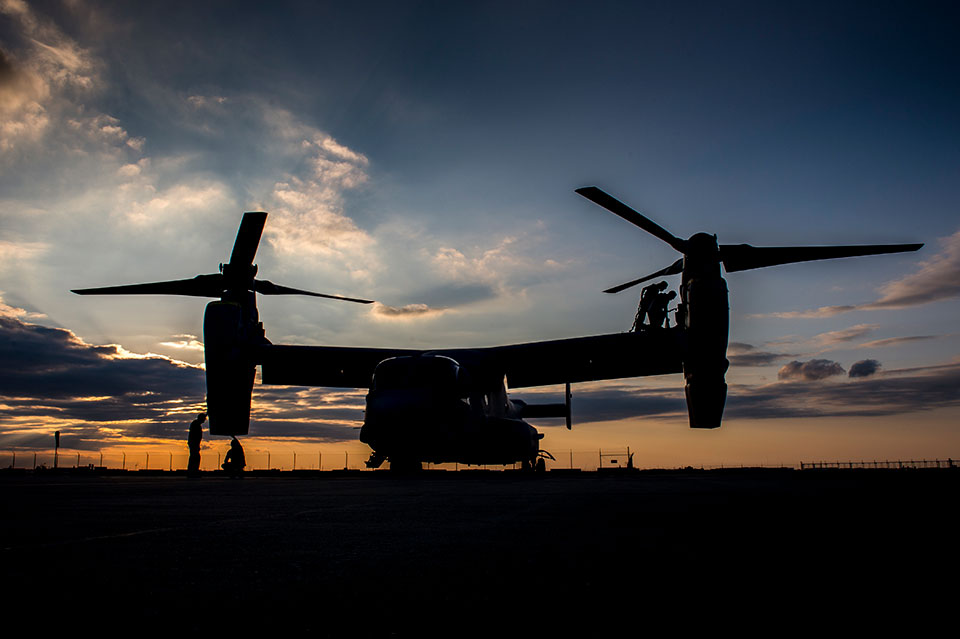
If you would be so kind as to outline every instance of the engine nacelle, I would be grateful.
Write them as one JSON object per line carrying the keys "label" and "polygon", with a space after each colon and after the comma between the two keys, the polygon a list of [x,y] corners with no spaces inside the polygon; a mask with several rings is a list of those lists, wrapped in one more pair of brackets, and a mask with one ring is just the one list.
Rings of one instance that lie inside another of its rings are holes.
{"label": "engine nacelle", "polygon": [[252,392],[255,374],[255,364],[251,358],[250,337],[246,329],[241,304],[220,301],[207,304],[204,319],[204,336],[207,394],[207,410],[209,421],[209,432],[213,435],[242,435],[248,433],[249,427]]}
{"label": "engine nacelle", "polygon": [[718,428],[721,424],[727,390],[727,386],[722,376],[718,379],[697,380],[689,377],[684,389],[688,410],[690,428]]}
{"label": "engine nacelle", "polygon": [[683,365],[686,381],[685,392],[691,428],[718,428],[721,424],[727,389],[725,374],[729,364],[726,356],[729,322],[729,307],[726,283],[721,276],[694,278],[685,283],[683,294],[685,301],[685,322],[687,334],[687,351]]}

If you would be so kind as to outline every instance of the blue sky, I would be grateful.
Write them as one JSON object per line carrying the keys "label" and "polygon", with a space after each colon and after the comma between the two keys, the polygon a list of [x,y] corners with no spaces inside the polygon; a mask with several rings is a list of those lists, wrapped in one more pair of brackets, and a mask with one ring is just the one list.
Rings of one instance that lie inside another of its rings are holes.
{"label": "blue sky", "polygon": [[[168,368],[177,388],[203,358],[197,346],[203,302],[187,298],[77,298],[70,288],[193,276],[226,261],[243,210],[270,211],[258,262],[263,276],[291,286],[377,299],[374,310],[319,300],[275,297],[259,304],[269,337],[275,342],[383,346],[478,346],[626,330],[636,306],[635,292],[604,296],[602,289],[671,264],[673,250],[574,194],[574,188],[595,183],[680,236],[708,230],[725,243],[790,244],[925,242],[921,253],[788,266],[728,275],[732,309],[731,405],[721,434],[689,433],[672,405],[683,384],[678,376],[581,389],[584,425],[569,447],[613,441],[715,453],[732,462],[791,456],[797,438],[816,431],[810,453],[829,457],[843,449],[833,435],[863,416],[890,430],[917,421],[938,423],[937,436],[891,436],[906,452],[949,455],[956,450],[957,391],[948,385],[957,365],[960,280],[960,110],[958,12],[950,3],[370,3],[103,3],[1,1],[0,9],[0,290],[9,329],[63,341],[66,330],[85,348],[120,345],[119,357]],[[39,381],[30,401],[0,413],[1,445],[28,445],[54,427],[84,429],[86,446],[97,446],[110,423],[120,438],[136,438],[145,419],[156,437],[173,437],[190,405],[161,407],[120,427],[115,419],[57,409]],[[304,421],[351,436],[363,395],[296,421],[298,441],[310,441]],[[824,409],[836,392],[873,394],[880,387],[889,405],[882,415],[855,416]],[[263,391],[264,432],[293,433],[281,390]],[[747,433],[768,419],[782,439],[765,435],[759,452]],[[865,360],[880,363],[873,375],[850,379],[850,367]],[[21,369],[14,340],[7,335],[9,379]],[[55,399],[97,406],[88,389]],[[124,406],[134,390],[118,388],[112,400]],[[303,404],[323,404],[324,391],[309,391]]]}

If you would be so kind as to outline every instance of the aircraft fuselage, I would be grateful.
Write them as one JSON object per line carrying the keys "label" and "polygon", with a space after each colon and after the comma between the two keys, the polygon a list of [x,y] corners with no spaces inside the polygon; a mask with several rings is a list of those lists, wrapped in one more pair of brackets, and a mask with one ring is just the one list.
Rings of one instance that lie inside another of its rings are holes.
{"label": "aircraft fuselage", "polygon": [[371,465],[378,466],[383,459],[413,463],[509,464],[536,461],[542,436],[535,428],[520,418],[521,408],[509,401],[503,380],[495,384],[476,384],[456,360],[444,356],[427,354],[421,356],[389,358],[380,363],[375,371],[371,389],[366,398],[365,420],[359,438],[374,450]]}

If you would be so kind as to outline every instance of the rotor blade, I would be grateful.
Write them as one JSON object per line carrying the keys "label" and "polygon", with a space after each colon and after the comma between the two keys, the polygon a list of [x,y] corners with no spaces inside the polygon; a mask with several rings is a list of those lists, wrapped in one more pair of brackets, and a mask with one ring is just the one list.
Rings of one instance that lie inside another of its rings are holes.
{"label": "rotor blade", "polygon": [[275,284],[269,281],[263,280],[254,280],[254,285],[256,292],[266,295],[281,295],[296,294],[340,300],[358,303],[367,304],[373,303],[373,300],[360,299],[334,295],[316,293]]}
{"label": "rotor blade", "polygon": [[575,192],[617,215],[667,243],[676,250],[683,252],[685,247],[685,241],[674,236],[668,231],[595,186],[578,188]]}
{"label": "rotor blade", "polygon": [[243,216],[235,241],[229,263],[233,265],[243,264],[248,265],[252,264],[258,247],[267,216],[266,212],[246,212]]}
{"label": "rotor blade", "polygon": [[655,273],[646,276],[642,278],[613,287],[602,292],[614,294],[618,293],[626,289],[648,280],[662,276],[677,274],[682,272],[684,259],[682,257],[669,266]]}
{"label": "rotor blade", "polygon": [[72,290],[73,293],[81,295],[109,295],[150,294],[179,295],[205,297],[220,297],[223,291],[223,276],[219,274],[210,274],[208,275],[199,275],[190,279],[115,286]]}
{"label": "rotor blade", "polygon": [[858,246],[820,246],[798,247],[756,247],[746,244],[738,245],[720,245],[720,255],[726,272],[733,272],[760,268],[784,264],[829,259],[915,251],[921,248],[923,244],[866,245]]}

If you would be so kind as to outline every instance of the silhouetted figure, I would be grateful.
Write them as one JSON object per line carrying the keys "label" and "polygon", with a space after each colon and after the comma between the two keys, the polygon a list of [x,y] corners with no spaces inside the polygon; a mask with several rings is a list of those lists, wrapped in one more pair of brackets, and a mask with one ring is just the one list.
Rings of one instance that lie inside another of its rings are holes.
{"label": "silhouetted figure", "polygon": [[232,437],[231,444],[221,468],[233,476],[241,476],[245,465],[245,458],[243,449],[236,437]]}
{"label": "silhouetted figure", "polygon": [[647,312],[650,322],[650,328],[655,329],[663,328],[664,324],[668,322],[668,308],[669,304],[676,296],[675,290],[668,293],[658,292],[654,297],[654,299]]}
{"label": "silhouetted figure", "polygon": [[202,426],[206,418],[206,413],[200,413],[194,421],[190,424],[188,438],[188,443],[189,455],[187,471],[188,476],[199,476],[200,472],[200,452],[202,437]]}
{"label": "silhouetted figure", "polygon": [[[667,286],[667,282],[663,281],[643,287],[634,324],[632,328],[633,331],[643,330],[652,327],[657,326],[654,322],[654,318],[651,313],[656,312],[655,308],[660,301],[660,297],[663,291]],[[644,323],[648,316],[650,317],[650,325]],[[662,326],[663,320],[661,317],[659,325]],[[666,312],[664,309],[664,316]]]}

